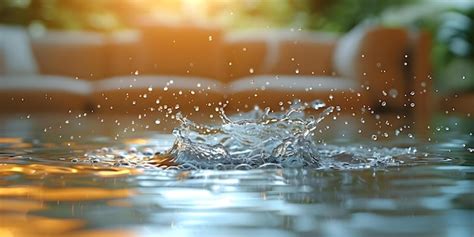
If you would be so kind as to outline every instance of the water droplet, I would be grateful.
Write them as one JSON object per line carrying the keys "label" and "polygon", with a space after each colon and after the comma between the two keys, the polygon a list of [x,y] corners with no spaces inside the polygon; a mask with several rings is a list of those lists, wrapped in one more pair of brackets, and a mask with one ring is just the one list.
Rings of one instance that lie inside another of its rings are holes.
{"label": "water droplet", "polygon": [[[317,110],[325,107],[327,105],[321,100],[316,100],[311,103],[311,107],[315,110]],[[279,105],[284,105],[282,104],[284,103],[280,102],[281,104]]]}
{"label": "water droplet", "polygon": [[393,98],[396,98],[398,95],[398,91],[396,89],[392,89],[389,91],[389,95]]}
{"label": "water droplet", "polygon": [[[219,112],[222,119],[222,125],[216,125],[208,126],[195,123],[179,114],[173,115],[168,114],[172,110],[172,106],[163,106],[170,118],[176,118],[181,124],[173,132],[176,137],[175,144],[165,155],[172,158],[172,162],[178,165],[177,169],[193,167],[191,169],[250,169],[264,167],[284,168],[297,167],[356,169],[375,167],[381,164],[394,165],[401,164],[393,157],[412,152],[408,149],[402,148],[391,148],[343,147],[333,146],[314,137],[317,132],[322,133],[331,127],[327,126],[317,127],[323,119],[329,117],[337,108],[329,107],[316,116],[305,116],[304,111],[309,108],[320,109],[325,105],[322,101],[314,101],[310,103],[306,103],[299,101],[289,101],[291,108],[285,113],[272,113],[269,108],[262,110],[257,108],[247,113],[242,113],[234,117],[227,117],[223,108],[216,108]],[[146,158],[154,155],[153,150],[143,148],[139,153],[135,148],[131,148],[127,151],[113,151],[97,152],[95,158],[106,155],[120,154],[121,158],[127,162],[119,165],[128,165],[137,163],[137,167],[150,160]],[[354,160],[349,165],[346,160],[354,157],[367,157],[371,159]],[[375,141],[379,140],[376,133],[370,136]],[[383,137],[389,137],[388,133],[378,133]],[[128,128],[123,132],[134,131],[134,128]],[[161,120],[157,119],[154,124],[160,124]],[[343,120],[344,124],[349,125],[349,121]],[[362,133],[362,129],[358,129],[358,133]],[[344,156],[340,157],[341,152],[344,152]],[[118,133],[114,139],[119,138]]]}

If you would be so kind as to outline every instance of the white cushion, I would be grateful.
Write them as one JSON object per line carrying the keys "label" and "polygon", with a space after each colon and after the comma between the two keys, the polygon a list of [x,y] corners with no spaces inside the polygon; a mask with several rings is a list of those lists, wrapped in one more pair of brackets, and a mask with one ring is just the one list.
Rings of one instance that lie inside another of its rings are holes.
{"label": "white cushion", "polygon": [[373,26],[366,24],[360,24],[342,37],[338,42],[335,49],[333,60],[333,64],[335,69],[338,74],[345,77],[349,77],[356,78],[357,71],[356,70],[356,64],[362,59],[360,54],[361,46],[362,41],[364,37],[369,30],[373,29]]}
{"label": "white cushion", "polygon": [[5,54],[1,48],[0,51],[0,74],[5,73],[6,71],[6,59]]}
{"label": "white cushion", "polygon": [[48,45],[92,45],[101,46],[105,45],[107,40],[105,35],[100,33],[80,31],[47,31],[47,32],[33,36],[31,40],[35,43],[33,44]]}
{"label": "white cushion", "polygon": [[266,41],[270,40],[285,41],[305,41],[328,42],[332,42],[338,39],[338,35],[326,32],[314,32],[302,31],[287,29],[282,30],[242,30],[230,32],[225,35],[225,41],[230,43],[237,42],[243,42]]}
{"label": "white cushion", "polygon": [[24,28],[18,27],[14,27],[0,26],[0,74],[34,74],[38,72],[37,66],[32,51],[29,38],[28,32]]}
{"label": "white cushion", "polygon": [[20,92],[25,91],[32,91],[36,92],[40,91],[54,91],[67,92],[73,94],[84,95],[86,96],[90,94],[91,90],[91,86],[89,82],[81,80],[78,80],[66,77],[54,76],[28,75],[23,76],[19,75],[13,76],[0,76],[0,91],[16,91]]}
{"label": "white cushion", "polygon": [[136,43],[141,43],[139,42],[143,39],[142,38],[141,32],[134,30],[123,30],[125,31],[120,31],[112,33],[111,33],[107,39],[113,43],[119,44]]}
{"label": "white cushion", "polygon": [[335,77],[307,76],[268,76],[258,76],[246,77],[228,84],[228,91],[232,94],[253,90],[289,91],[294,92],[294,91],[309,92],[313,91],[316,92],[336,90],[356,90],[360,87],[355,80]]}
{"label": "white cushion", "polygon": [[167,76],[124,76],[120,77],[115,77],[94,82],[94,91],[111,91],[131,89],[144,89],[148,88],[159,89],[163,89],[166,87],[170,89],[193,90],[211,90],[223,93],[225,88],[223,84],[215,80],[198,77]]}

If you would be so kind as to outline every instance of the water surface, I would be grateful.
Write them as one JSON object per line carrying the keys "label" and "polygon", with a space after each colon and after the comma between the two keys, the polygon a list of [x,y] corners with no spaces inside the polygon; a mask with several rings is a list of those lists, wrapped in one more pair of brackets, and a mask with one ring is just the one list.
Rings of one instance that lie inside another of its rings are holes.
{"label": "water surface", "polygon": [[[245,235],[298,236],[453,236],[468,237],[473,235],[474,193],[471,120],[465,121],[455,118],[446,118],[433,125],[428,137],[421,137],[406,130],[397,135],[392,127],[389,138],[384,139],[384,132],[378,125],[359,132],[360,118],[333,120],[329,123],[338,129],[324,129],[324,135],[313,137],[314,145],[327,151],[343,151],[334,166],[319,163],[288,166],[222,166],[191,167],[179,162],[160,166],[155,162],[142,162],[157,153],[162,154],[175,144],[176,136],[139,131],[129,136],[113,137],[92,132],[92,121],[68,119],[76,126],[47,135],[31,126],[58,125],[50,121],[28,126],[17,126],[13,131],[4,127],[0,145],[0,236],[241,236]],[[382,163],[368,163],[374,152],[391,156]],[[119,160],[114,156],[115,152],[126,156]],[[358,162],[353,162],[354,154],[359,154]],[[61,118],[62,127],[67,119]],[[107,153],[111,156],[96,156]]]}

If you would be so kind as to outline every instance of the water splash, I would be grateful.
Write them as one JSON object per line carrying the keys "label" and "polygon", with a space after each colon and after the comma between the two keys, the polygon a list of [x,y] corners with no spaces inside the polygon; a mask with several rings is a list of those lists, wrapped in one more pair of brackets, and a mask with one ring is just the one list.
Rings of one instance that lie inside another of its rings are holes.
{"label": "water splash", "polygon": [[[270,109],[261,110],[256,109],[237,120],[227,117],[222,108],[220,113],[223,125],[213,127],[196,124],[180,115],[176,116],[182,125],[174,130],[176,141],[170,152],[173,162],[199,168],[255,168],[271,164],[283,167],[320,167],[320,161],[317,148],[312,135],[318,124],[333,111],[334,107],[327,107],[318,117],[304,117],[304,110],[311,106],[307,104],[296,103],[285,113],[281,114],[275,113],[270,113]],[[315,102],[310,105],[317,110],[325,106],[323,102]]]}
{"label": "water splash", "polygon": [[[331,168],[336,169],[357,169],[384,166],[393,166],[403,163],[403,157],[412,156],[417,152],[413,148],[371,148],[359,146],[342,147],[316,143],[314,132],[321,122],[334,111],[334,107],[326,107],[322,101],[317,100],[312,103],[294,103],[286,113],[271,113],[269,108],[264,110],[256,109],[239,117],[228,117],[221,108],[220,114],[222,121],[221,125],[212,126],[197,124],[178,113],[176,117],[182,124],[172,131],[176,139],[171,149],[163,153],[155,153],[148,151],[129,151],[105,149],[87,155],[88,159],[106,160],[116,165],[129,165],[141,167],[158,167],[172,169],[240,169],[271,168],[299,168],[303,167],[323,169]],[[318,116],[305,116],[305,110],[309,109],[318,110],[325,108]]]}

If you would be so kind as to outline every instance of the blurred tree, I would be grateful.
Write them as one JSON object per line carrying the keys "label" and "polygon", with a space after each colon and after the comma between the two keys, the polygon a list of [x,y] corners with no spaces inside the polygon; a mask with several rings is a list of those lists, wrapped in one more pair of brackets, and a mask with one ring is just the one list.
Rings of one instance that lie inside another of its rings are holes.
{"label": "blurred tree", "polygon": [[0,23],[27,25],[35,22],[39,22],[48,28],[67,29],[107,30],[111,30],[120,26],[120,19],[109,9],[113,9],[114,2],[109,0],[96,0],[92,1],[76,0],[2,0],[0,3]]}
{"label": "blurred tree", "polygon": [[342,32],[348,31],[361,22],[366,19],[379,17],[384,11],[390,8],[399,7],[416,3],[418,0],[382,0],[384,1],[376,0],[340,0],[336,1],[326,0],[308,0],[310,8],[310,18],[307,27],[312,29]]}
{"label": "blurred tree", "polygon": [[184,6],[189,5],[195,6],[197,2],[206,5],[206,13],[210,20],[223,22],[230,27],[246,28],[251,27],[291,27],[344,32],[350,29],[361,21],[369,17],[376,17],[387,8],[404,5],[417,0],[277,0],[161,0],[0,0],[0,23],[28,25],[34,22],[39,22],[50,28],[100,30],[112,30],[133,23],[133,18],[152,13],[163,14],[167,11],[179,14],[185,18],[189,15],[190,8]]}
{"label": "blurred tree", "polygon": [[375,18],[379,16],[388,8],[399,7],[417,2],[419,0],[386,0],[382,1],[378,0],[253,0],[231,1],[223,1],[215,0],[222,5],[222,2],[227,3],[214,11],[214,16],[224,16],[228,24],[232,27],[246,28],[251,27],[289,27],[287,26],[316,30],[323,30],[340,32],[344,32],[349,30],[362,21],[368,18]]}
{"label": "blurred tree", "polygon": [[446,93],[459,92],[470,92],[474,91],[474,7],[463,9],[448,9],[441,13],[427,18],[422,18],[414,24],[430,31],[434,37],[433,57],[433,61],[436,77],[437,88],[441,91]]}

